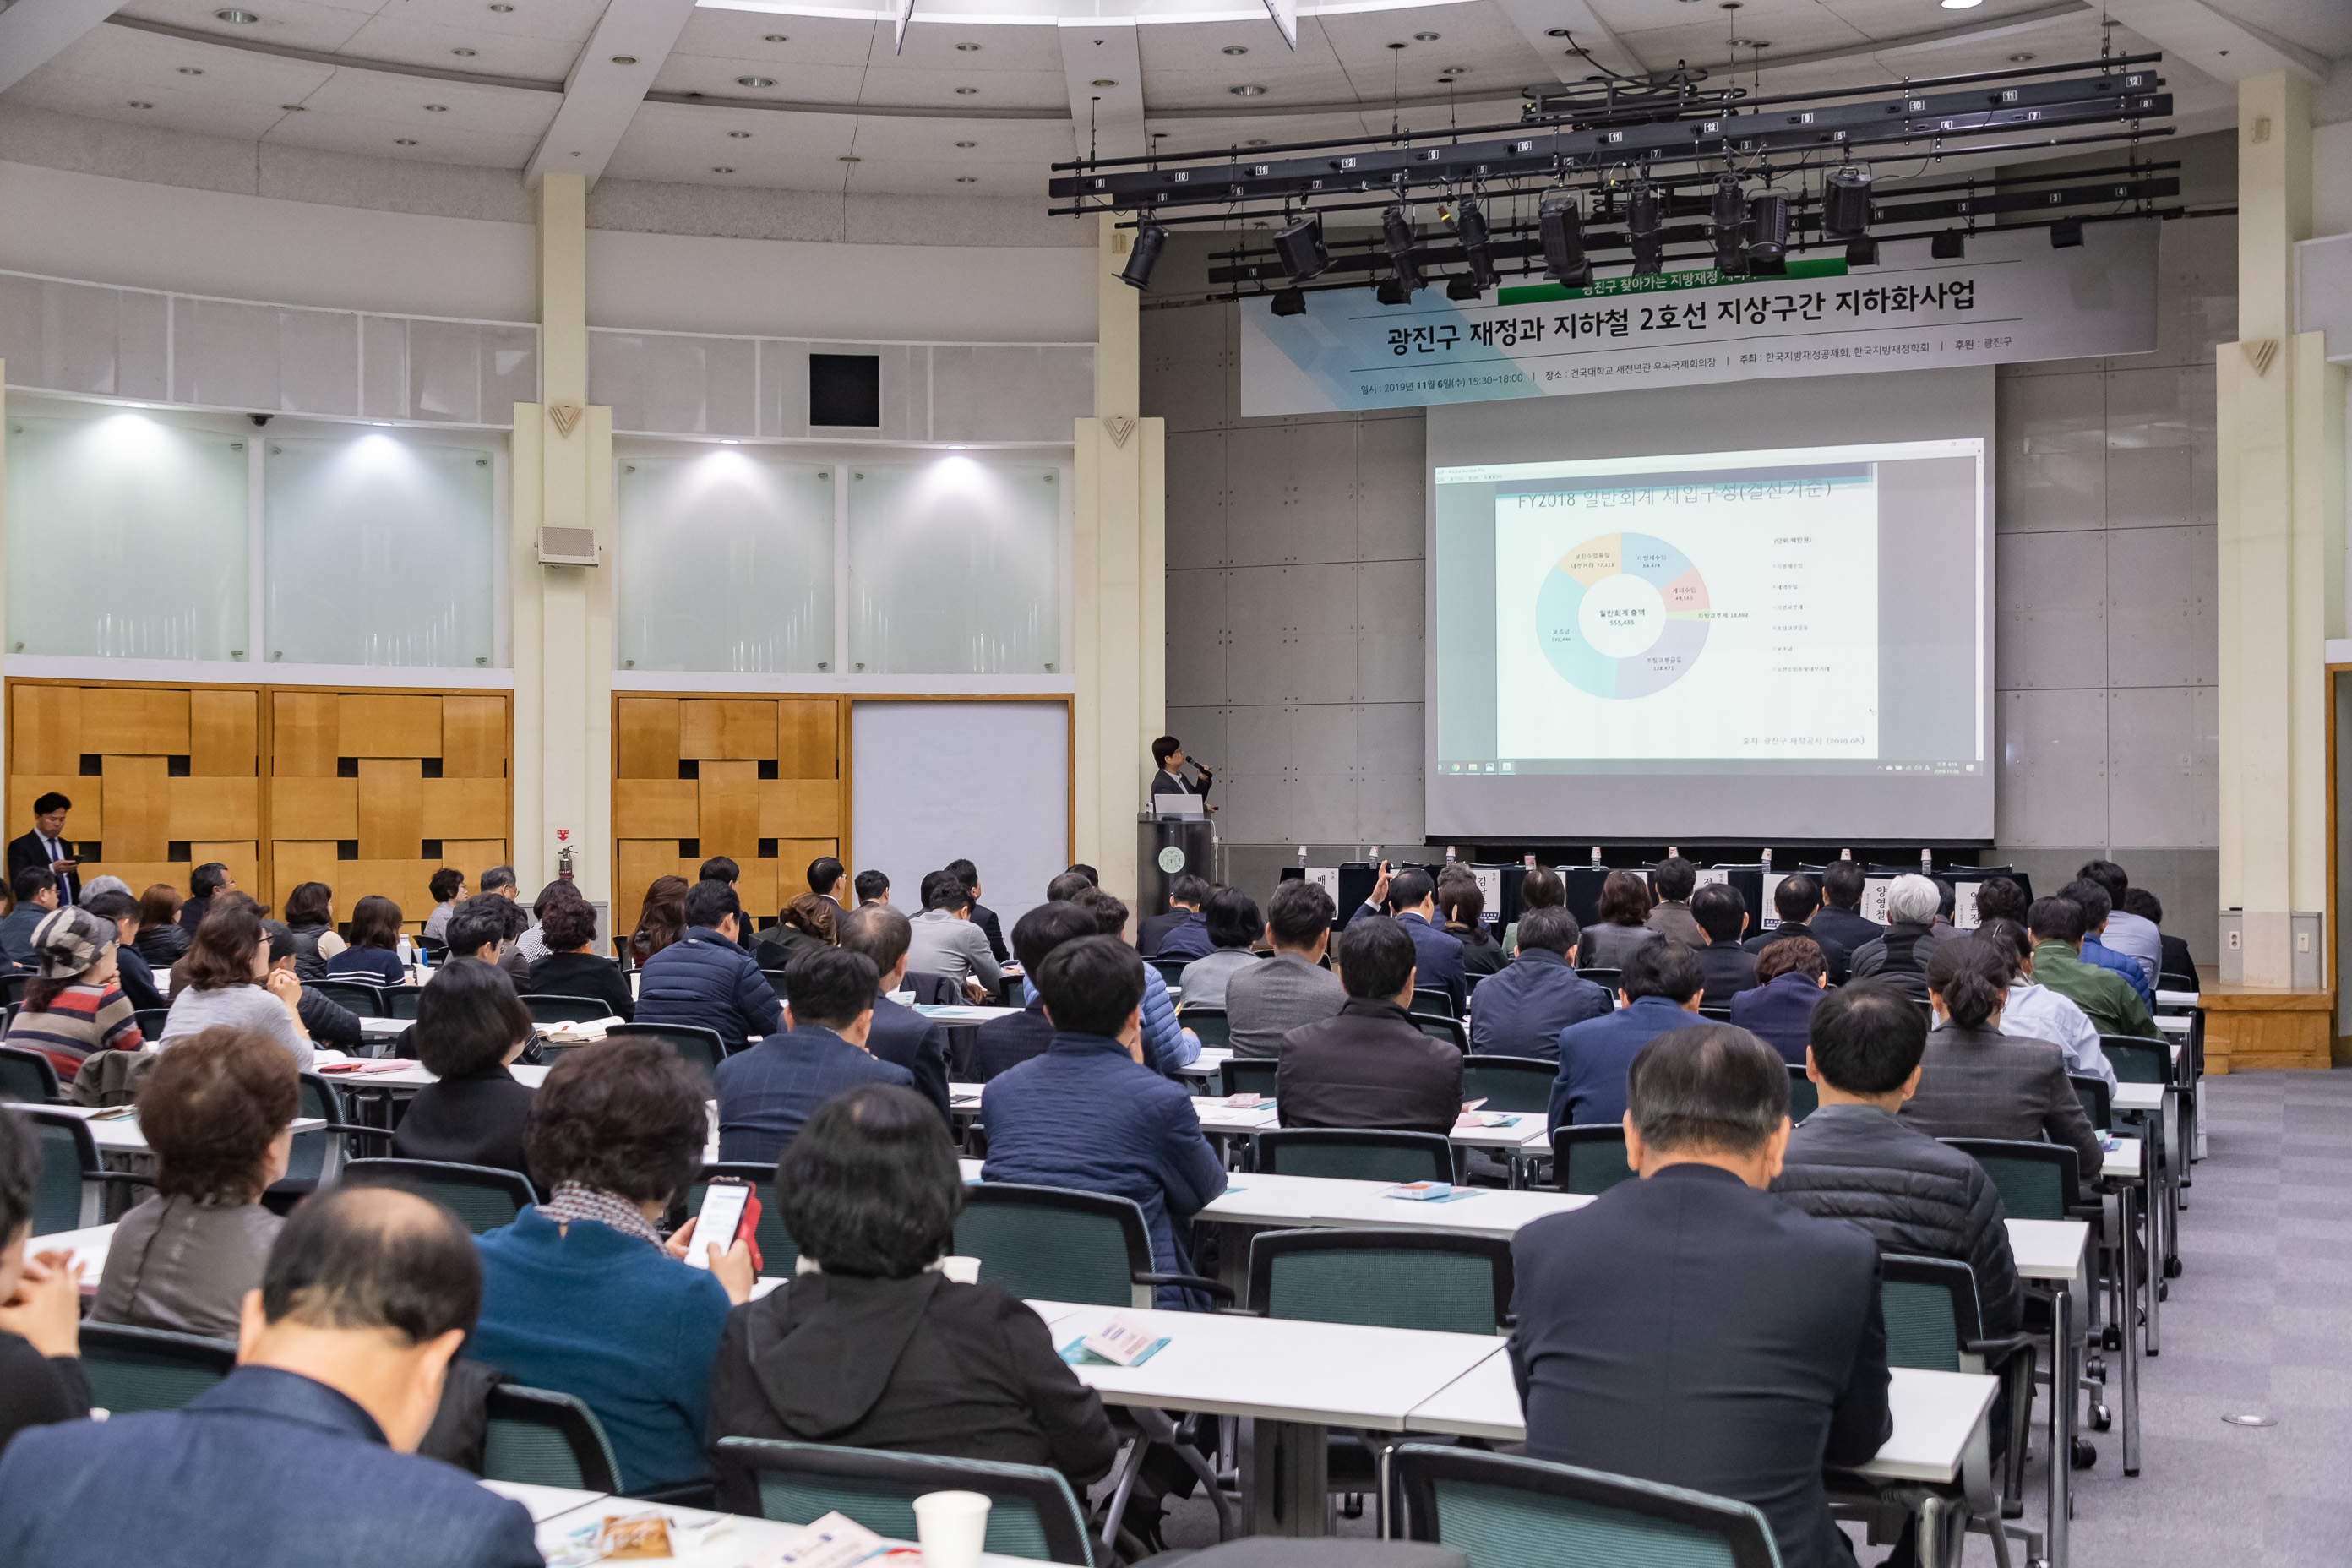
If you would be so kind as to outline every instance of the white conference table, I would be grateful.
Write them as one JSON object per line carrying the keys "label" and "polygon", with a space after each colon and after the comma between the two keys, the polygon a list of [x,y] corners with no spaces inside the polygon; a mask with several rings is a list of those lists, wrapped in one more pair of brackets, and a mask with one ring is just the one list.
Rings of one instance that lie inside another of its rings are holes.
{"label": "white conference table", "polygon": [[[416,1061],[404,1058],[354,1058],[369,1065],[322,1074],[330,1082],[352,1089],[418,1089],[439,1081],[436,1075]],[[508,1071],[520,1083],[533,1089],[541,1086],[552,1064],[535,1065],[516,1063],[509,1066]],[[396,1066],[376,1067],[375,1062],[395,1062]]]}
{"label": "white conference table", "polygon": [[[482,1481],[484,1488],[521,1503],[531,1512],[539,1550],[550,1558],[572,1544],[575,1534],[596,1527],[604,1517],[659,1511],[670,1521],[674,1530],[682,1527],[693,1532],[682,1541],[674,1534],[673,1546],[685,1545],[688,1549],[664,1560],[680,1568],[762,1568],[776,1562],[786,1546],[805,1529],[804,1525],[642,1501],[597,1492],[502,1481]],[[1032,1561],[983,1552],[981,1568],[1036,1568]]]}
{"label": "white conference table", "polygon": [[[47,1103],[38,1110],[77,1117],[88,1124],[94,1142],[100,1154],[152,1156],[140,1126],[135,1110],[127,1115],[120,1113],[127,1108],[105,1109]],[[289,1124],[295,1134],[316,1131],[325,1126],[324,1121],[317,1118],[298,1118]]]}

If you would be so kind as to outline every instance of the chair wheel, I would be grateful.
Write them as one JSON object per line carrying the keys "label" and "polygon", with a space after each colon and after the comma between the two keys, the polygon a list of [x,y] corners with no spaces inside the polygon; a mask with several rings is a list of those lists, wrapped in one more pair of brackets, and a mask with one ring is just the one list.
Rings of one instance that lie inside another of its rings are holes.
{"label": "chair wheel", "polygon": [[2119,1327],[2112,1322],[2103,1327],[2100,1342],[2104,1349],[2111,1351],[2119,1350],[2122,1346],[2122,1336]]}
{"label": "chair wheel", "polygon": [[2113,1416],[2108,1407],[2104,1405],[2095,1405],[2092,1408],[2090,1425],[2094,1430],[2103,1432],[2112,1429]]}
{"label": "chair wheel", "polygon": [[2182,1263],[2179,1257],[2168,1257],[2165,1261],[2163,1273],[2168,1279],[2179,1278],[2182,1273]]}
{"label": "chair wheel", "polygon": [[2078,1470],[2093,1468],[2097,1460],[2097,1450],[2095,1445],[2084,1438],[2076,1437],[2072,1439],[2071,1453],[2071,1468]]}
{"label": "chair wheel", "polygon": [[2102,1354],[2086,1357],[2084,1374],[2087,1380],[2103,1384],[2107,1381],[2107,1371],[2105,1358]]}
{"label": "chair wheel", "polygon": [[1352,1520],[1361,1519],[1363,1512],[1364,1500],[1361,1493],[1349,1493],[1344,1495],[1340,1510],[1341,1517]]}
{"label": "chair wheel", "polygon": [[2160,1280],[2157,1284],[2157,1299],[2160,1301],[2168,1300],[2168,1285]]}

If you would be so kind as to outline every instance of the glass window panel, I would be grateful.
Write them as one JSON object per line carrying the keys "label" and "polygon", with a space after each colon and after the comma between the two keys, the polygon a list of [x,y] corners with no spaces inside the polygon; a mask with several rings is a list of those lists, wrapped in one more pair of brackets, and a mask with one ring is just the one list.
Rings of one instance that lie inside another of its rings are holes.
{"label": "glass window panel", "polygon": [[265,644],[268,661],[455,668],[488,667],[494,658],[495,448],[414,433],[374,430],[352,437],[272,437],[265,457]]}
{"label": "glass window panel", "polygon": [[814,672],[829,670],[834,653],[835,466],[772,459],[733,447],[689,455],[629,455],[618,463],[617,655],[624,668],[723,672]]}
{"label": "glass window panel", "polygon": [[987,462],[961,454],[919,465],[860,465],[851,467],[848,532],[851,674],[1042,674],[1057,669],[1060,591],[1060,487],[1055,468]]}
{"label": "glass window panel", "polygon": [[124,410],[72,419],[25,416],[8,420],[8,609],[12,649],[31,654],[225,660],[244,653],[247,630],[247,458],[244,437]]}
{"label": "glass window panel", "polygon": [[484,354],[483,370],[482,416],[485,424],[510,425],[517,403],[536,403],[539,398],[537,342],[536,330],[526,326],[485,326],[478,329]]}
{"label": "glass window panel", "polygon": [[478,329],[469,323],[414,320],[409,323],[410,418],[472,423],[480,421],[482,374]]}

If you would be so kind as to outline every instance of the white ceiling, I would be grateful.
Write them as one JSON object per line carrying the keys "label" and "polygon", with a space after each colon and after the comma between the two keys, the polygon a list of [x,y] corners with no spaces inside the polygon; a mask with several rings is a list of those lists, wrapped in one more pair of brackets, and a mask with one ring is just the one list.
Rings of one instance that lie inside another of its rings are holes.
{"label": "white ceiling", "polygon": [[[1995,68],[2023,53],[2048,64],[2097,54],[2100,11],[2078,0],[1990,0],[1959,12],[1926,0],[1455,0],[1443,4],[1302,5],[1295,53],[1255,0],[1133,0],[1116,21],[1055,17],[1055,0],[919,0],[898,52],[887,0],[724,0],[652,29],[673,46],[618,87],[591,37],[652,1],[567,0],[238,0],[259,19],[247,26],[220,20],[220,0],[134,0],[16,80],[0,100],[174,131],[451,164],[524,170],[562,111],[610,126],[603,146],[544,153],[618,178],[789,189],[1043,199],[1048,163],[1085,149],[1094,117],[1103,154],[1124,153],[1140,124],[1166,152],[1387,131],[1393,113],[1416,132],[1515,116],[1520,86],[1589,71],[1550,28],[1564,25],[1598,56],[1659,68],[1685,60],[1746,79],[1760,56],[1766,91]],[[2196,0],[2107,0],[2118,49],[2172,40],[2164,70],[2185,119],[2226,114],[2234,76],[2286,65],[2317,76],[2352,56],[2352,0],[2233,0],[2227,16]],[[89,0],[19,0],[0,14],[0,63],[17,26]]]}

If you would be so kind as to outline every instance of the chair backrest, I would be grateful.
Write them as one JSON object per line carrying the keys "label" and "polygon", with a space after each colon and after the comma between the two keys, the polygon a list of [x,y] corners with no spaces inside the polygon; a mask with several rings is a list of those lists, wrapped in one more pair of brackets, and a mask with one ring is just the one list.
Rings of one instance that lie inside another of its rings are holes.
{"label": "chair backrest", "polygon": [[1792,1121],[1802,1121],[1819,1108],[1818,1088],[1808,1076],[1805,1068],[1792,1064],[1790,1068],[1790,1102],[1789,1113]]}
{"label": "chair backrest", "polygon": [[1485,1100],[1487,1110],[1518,1112],[1546,1110],[1558,1070],[1557,1064],[1538,1058],[1471,1053],[1464,1058],[1462,1095],[1465,1101]]}
{"label": "chair backrest", "polygon": [[1465,1026],[1459,1018],[1416,1011],[1409,1015],[1410,1021],[1424,1034],[1432,1037],[1453,1045],[1466,1056],[1469,1051],[1469,1038]]}
{"label": "chair backrest", "polygon": [[1534,1459],[1450,1447],[1406,1443],[1391,1451],[1391,1472],[1404,1500],[1411,1539],[1461,1546],[1476,1568],[1559,1568],[1564,1564],[1643,1564],[1650,1568],[1780,1568],[1778,1552],[1766,1518],[1752,1506],[1682,1489]]}
{"label": "chair backrest", "polygon": [[1501,1332],[1510,1320],[1513,1278],[1509,1238],[1401,1229],[1318,1228],[1259,1233],[1250,1239],[1247,1305],[1264,1317],[1475,1334]]}
{"label": "chair backrest", "polygon": [[61,1100],[60,1088],[52,1065],[43,1053],[23,1047],[0,1046],[0,1098],[35,1104],[53,1104]]}
{"label": "chair backrest", "polygon": [[1609,967],[1582,967],[1576,971],[1579,976],[1598,985],[1611,995],[1613,1009],[1616,993],[1620,988],[1621,970]]}
{"label": "chair backrest", "polygon": [[762,967],[761,973],[781,1003],[789,1001],[786,983],[786,971],[781,967]]}
{"label": "chair backrest", "polygon": [[1949,1138],[1940,1140],[1971,1155],[1983,1167],[1999,1190],[2009,1216],[2013,1219],[2065,1220],[2079,1191],[2076,1152],[2071,1146],[2028,1141]]}
{"label": "chair backrest", "polygon": [[423,986],[382,987],[383,1011],[377,1016],[390,1018],[413,1021],[417,1017]]}
{"label": "chair backrest", "polygon": [[1882,1255],[1881,1296],[1889,1365],[1940,1372],[1981,1372],[1982,1360],[1966,1347],[1982,1337],[1980,1310],[1973,1273],[1966,1263],[1958,1259],[1889,1254]]}
{"label": "chair backrest", "polygon": [[1559,1191],[1596,1195],[1633,1176],[1628,1162],[1622,1127],[1617,1124],[1566,1125],[1554,1130],[1552,1140],[1555,1166],[1555,1186]]}
{"label": "chair backrest", "polygon": [[1220,1093],[1227,1096],[1253,1091],[1267,1098],[1276,1096],[1278,1078],[1278,1061],[1275,1058],[1230,1058],[1217,1068],[1216,1078]]}
{"label": "chair backrest", "polygon": [[1703,1004],[1698,1010],[1700,1016],[1711,1021],[1727,1023],[1730,1021],[1730,1007],[1727,1003],[1718,1004]]}
{"label": "chair backrest", "polygon": [[2168,1084],[2172,1079],[2170,1051],[2168,1043],[2132,1037],[2101,1035],[2100,1045],[2119,1082]]}
{"label": "chair backrest", "polygon": [[1187,1005],[1179,1011],[1180,1026],[1192,1030],[1203,1047],[1227,1047],[1230,1042],[1228,1017],[1225,1008]]}
{"label": "chair backrest", "polygon": [[93,1137],[82,1119],[64,1112],[28,1109],[19,1113],[28,1117],[42,1160],[33,1196],[31,1233],[34,1237],[94,1226],[102,1223],[103,1184],[89,1178],[101,1169]]}
{"label": "chair backrest", "polygon": [[361,1016],[383,1016],[383,987],[365,983],[338,978],[306,982],[306,986]]}
{"label": "chair backrest", "polygon": [[755,1187],[761,1208],[754,1237],[761,1255],[762,1273],[771,1276],[792,1277],[800,1250],[782,1221],[775,1193],[777,1167],[773,1163],[741,1162],[729,1163],[714,1162],[704,1164],[686,1194],[686,1211],[688,1216],[698,1213],[711,1176],[728,1176],[749,1182]]}
{"label": "chair backrest", "polygon": [[720,1462],[748,1468],[755,1477],[762,1518],[803,1525],[836,1510],[887,1539],[915,1540],[914,1500],[928,1493],[944,1490],[979,1491],[992,1499],[983,1549],[990,1553],[1091,1568],[1094,1559],[1080,1502],[1060,1472],[1045,1467],[730,1436],[717,1445]]}
{"label": "chair backrest", "polygon": [[169,1007],[134,1010],[133,1017],[143,1042],[151,1045],[162,1037],[169,1017]]}
{"label": "chair backrest", "polygon": [[551,1024],[587,1021],[612,1016],[610,1005],[598,999],[573,995],[551,994],[525,994],[520,998],[530,1014],[534,1022]]}
{"label": "chair backrest", "polygon": [[1052,1187],[991,1182],[970,1186],[955,1231],[955,1253],[981,1259],[980,1279],[1018,1298],[1121,1307],[1151,1307],[1153,1288],[1134,1283],[1134,1275],[1152,1271],[1151,1243],[1141,1209],[1130,1199]]}
{"label": "chair backrest", "polygon": [[[343,1162],[344,1140],[341,1134],[320,1130],[298,1133],[291,1140],[286,1181],[311,1183],[320,1187],[334,1182]],[[346,1121],[341,1098],[335,1087],[320,1075],[307,1070],[299,1075],[298,1116],[339,1124]]]}
{"label": "chair backrest", "polygon": [[1439,987],[1415,986],[1408,1012],[1417,1016],[1423,1015],[1449,1019],[1457,1017],[1458,1012],[1450,992]]}
{"label": "chair backrest", "polygon": [[11,1005],[20,1003],[25,989],[35,976],[30,972],[23,972],[0,976],[0,1001]]}
{"label": "chair backrest", "polygon": [[912,993],[914,1004],[919,1005],[958,1005],[966,1002],[961,984],[951,976],[910,972],[903,978],[902,986]]}
{"label": "chair backrest", "polygon": [[635,1023],[612,1026],[607,1029],[607,1037],[635,1036],[662,1040],[708,1081],[719,1061],[732,1049],[745,1048],[745,1041],[725,1042],[715,1029],[695,1026]]}
{"label": "chair backrest", "polygon": [[449,1208],[472,1234],[479,1235],[512,1223],[521,1207],[536,1201],[530,1183],[522,1174],[509,1170],[450,1163],[389,1158],[351,1160],[341,1169],[344,1184],[394,1184],[416,1192]]}
{"label": "chair backrest", "polygon": [[617,1460],[603,1426],[588,1405],[569,1394],[499,1383],[489,1387],[485,1399],[486,1429],[482,1479],[607,1493],[621,1490]]}
{"label": "chair backrest", "polygon": [[1156,958],[1146,960],[1159,973],[1169,987],[1181,989],[1182,970],[1193,960],[1188,958],[1180,957],[1164,959]]}
{"label": "chair backrest", "polygon": [[2085,1074],[2070,1074],[2070,1080],[2081,1103],[2084,1115],[2096,1131],[2108,1131],[2112,1125],[2112,1091],[2104,1079]]}
{"label": "chair backrest", "polygon": [[1432,1132],[1331,1129],[1279,1129],[1254,1134],[1255,1169],[1270,1173],[1400,1183],[1420,1181],[1451,1182],[1454,1175],[1452,1146],[1444,1134]]}
{"label": "chair backrest", "polygon": [[236,1342],[154,1329],[86,1321],[79,1330],[81,1364],[94,1406],[114,1415],[178,1409],[221,1382],[236,1365]]}

